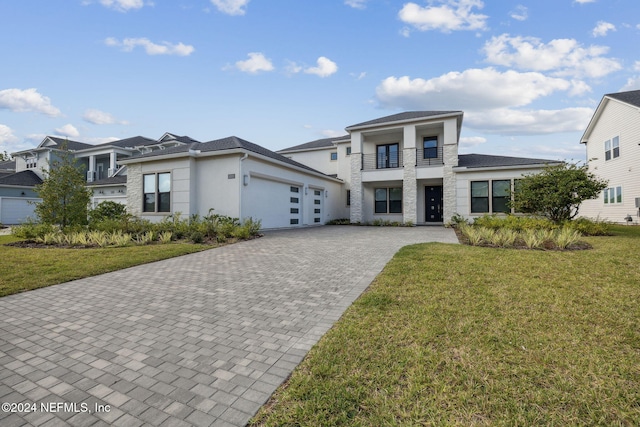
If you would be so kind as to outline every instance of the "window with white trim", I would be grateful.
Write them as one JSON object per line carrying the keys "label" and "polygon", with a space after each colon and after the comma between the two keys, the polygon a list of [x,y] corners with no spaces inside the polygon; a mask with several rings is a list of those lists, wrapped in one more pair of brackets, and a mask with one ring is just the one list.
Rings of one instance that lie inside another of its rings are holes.
{"label": "window with white trim", "polygon": [[623,187],[619,186],[608,188],[604,190],[604,204],[622,204],[622,188]]}
{"label": "window with white trim", "polygon": [[620,156],[619,139],[619,135],[610,140],[606,140],[604,146],[605,144],[605,160],[607,161]]}

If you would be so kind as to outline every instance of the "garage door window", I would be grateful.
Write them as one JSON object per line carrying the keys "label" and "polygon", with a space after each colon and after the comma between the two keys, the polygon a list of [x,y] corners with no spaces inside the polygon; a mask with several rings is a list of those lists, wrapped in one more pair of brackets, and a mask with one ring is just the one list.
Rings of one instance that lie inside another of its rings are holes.
{"label": "garage door window", "polygon": [[171,174],[167,172],[165,173],[144,174],[143,179],[143,191],[144,195],[143,210],[145,212],[171,212]]}

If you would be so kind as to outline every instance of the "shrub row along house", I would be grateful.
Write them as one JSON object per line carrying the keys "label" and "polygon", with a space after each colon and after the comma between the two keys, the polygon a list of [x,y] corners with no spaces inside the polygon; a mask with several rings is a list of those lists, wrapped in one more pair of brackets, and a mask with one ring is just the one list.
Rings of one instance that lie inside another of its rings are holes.
{"label": "shrub row along house", "polygon": [[342,137],[317,140],[274,152],[235,136],[204,142],[168,133],[156,140],[140,136],[97,145],[47,137],[35,149],[12,153],[15,163],[0,167],[0,223],[20,223],[33,214],[33,206],[26,201],[37,200],[33,188],[43,179],[43,174],[62,149],[70,150],[86,170],[87,184],[93,191],[93,204],[109,199],[125,204],[130,213],[156,222],[170,214],[205,215],[212,209],[219,214],[235,217],[261,219],[263,228],[280,228],[323,224],[332,219],[348,218],[356,224],[379,220],[417,224],[441,224],[457,214],[469,218],[490,213],[509,213],[509,193],[522,174],[537,173],[552,160],[458,153],[463,111],[415,111],[396,114],[349,126]]}

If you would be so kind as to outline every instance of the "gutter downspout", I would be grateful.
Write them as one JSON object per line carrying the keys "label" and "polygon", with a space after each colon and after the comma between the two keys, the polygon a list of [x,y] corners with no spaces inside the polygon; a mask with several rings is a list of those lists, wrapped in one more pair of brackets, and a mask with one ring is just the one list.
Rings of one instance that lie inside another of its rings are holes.
{"label": "gutter downspout", "polygon": [[240,158],[239,165],[239,200],[238,213],[238,217],[242,222],[242,205],[243,195],[244,177],[242,165],[243,161],[247,159],[250,155],[246,152],[243,157]]}

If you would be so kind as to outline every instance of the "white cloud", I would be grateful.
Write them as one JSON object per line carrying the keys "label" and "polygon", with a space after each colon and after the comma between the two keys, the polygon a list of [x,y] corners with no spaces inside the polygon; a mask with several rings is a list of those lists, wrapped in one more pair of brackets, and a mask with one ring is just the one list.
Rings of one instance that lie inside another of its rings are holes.
{"label": "white cloud", "polygon": [[18,139],[13,133],[12,129],[6,125],[0,124],[0,144],[13,143],[18,141]]}
{"label": "white cloud", "polygon": [[465,125],[470,128],[488,133],[506,135],[524,135],[547,134],[566,132],[580,132],[584,130],[593,114],[593,109],[580,107],[555,110],[518,110],[510,108],[503,108],[465,112]]}
{"label": "white cloud", "polygon": [[596,26],[593,30],[592,33],[593,37],[602,37],[606,36],[609,31],[616,31],[616,29],[615,25],[604,21],[599,21]]}
{"label": "white cloud", "polygon": [[555,39],[546,44],[536,37],[522,37],[518,36],[512,37],[507,33],[499,36],[495,36],[485,43],[483,50],[486,55],[486,61],[492,64],[518,68],[523,70],[544,71],[551,71],[557,76],[567,76],[599,78],[618,70],[622,68],[621,64],[615,59],[603,57],[609,50],[608,46],[595,46],[583,47],[574,39]]}
{"label": "white cloud", "polygon": [[236,62],[236,68],[241,71],[250,73],[254,74],[263,71],[272,71],[274,67],[270,59],[266,58],[262,53],[256,52],[248,53],[249,59],[244,61],[240,61]]}
{"label": "white cloud", "polygon": [[60,135],[66,137],[70,137],[74,138],[79,136],[80,134],[78,130],[72,125],[71,124],[67,124],[63,126],[55,129],[55,132]]}
{"label": "white cloud", "polygon": [[317,67],[308,67],[303,71],[308,74],[313,74],[323,78],[331,75],[337,72],[338,68],[337,64],[329,59],[323,56],[322,56],[317,59]]}
{"label": "white cloud", "polygon": [[480,0],[440,0],[440,6],[430,6],[422,7],[415,3],[406,3],[400,11],[398,15],[401,21],[414,27],[421,31],[438,30],[447,33],[452,31],[465,30],[482,30],[486,29],[486,21],[488,16],[471,12],[473,8],[483,9],[484,3]]}
{"label": "white cloud", "polygon": [[144,5],[144,0],[100,0],[100,4],[108,8],[116,10],[122,12],[126,12],[133,9],[141,9]]}
{"label": "white cloud", "polygon": [[634,64],[634,70],[636,71],[640,71],[640,61],[636,61]]}
{"label": "white cloud", "polygon": [[211,2],[220,12],[231,15],[245,15],[249,0],[211,0]]}
{"label": "white cloud", "polygon": [[353,8],[358,9],[364,9],[366,8],[366,4],[368,0],[345,0],[345,4]]}
{"label": "white cloud", "polygon": [[597,0],[574,0],[574,3],[582,4],[593,3]]}
{"label": "white cloud", "polygon": [[640,76],[636,76],[628,79],[626,83],[619,91],[623,91],[640,90]]}
{"label": "white cloud", "polygon": [[365,78],[367,74],[366,72],[361,72],[359,73],[350,73],[350,76],[354,77],[357,80],[361,80]]}
{"label": "white cloud", "polygon": [[83,120],[93,124],[101,125],[106,124],[120,124],[125,125],[129,122],[119,120],[115,118],[112,114],[95,109],[89,109],[85,111],[83,116]]}
{"label": "white cloud", "polygon": [[51,105],[51,102],[49,98],[38,93],[36,88],[32,88],[23,90],[13,88],[11,89],[0,90],[0,109],[8,109],[15,112],[20,112],[35,111],[52,117],[56,117],[62,115],[59,109]]}
{"label": "white cloud", "polygon": [[487,142],[487,138],[481,137],[475,136],[477,137],[461,137],[459,141],[461,147],[474,147],[478,146]]}
{"label": "white cloud", "polygon": [[331,138],[341,137],[341,136],[345,135],[345,132],[344,131],[336,130],[324,130],[320,132],[324,137]]}
{"label": "white cloud", "polygon": [[136,47],[139,46],[143,47],[148,55],[167,55],[188,56],[194,52],[195,48],[192,46],[183,44],[183,43],[174,44],[167,42],[163,42],[160,44],[152,43],[148,38],[127,38],[120,41],[112,37],[105,39],[105,45],[113,47],[120,47],[123,51],[130,52]]}
{"label": "white cloud", "polygon": [[470,69],[463,72],[452,72],[427,80],[419,78],[412,79],[407,76],[401,77],[387,77],[376,89],[376,98],[383,107],[425,110],[477,110],[524,106],[541,97],[547,96],[558,91],[567,91],[572,89],[571,82],[563,79],[550,77],[534,72],[521,73],[512,70],[500,72],[492,68]]}
{"label": "white cloud", "polygon": [[528,8],[522,5],[518,5],[515,9],[510,12],[510,17],[516,20],[520,21],[524,21],[528,19]]}

